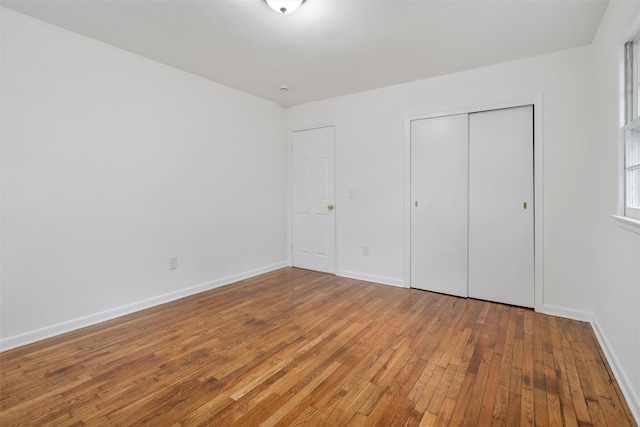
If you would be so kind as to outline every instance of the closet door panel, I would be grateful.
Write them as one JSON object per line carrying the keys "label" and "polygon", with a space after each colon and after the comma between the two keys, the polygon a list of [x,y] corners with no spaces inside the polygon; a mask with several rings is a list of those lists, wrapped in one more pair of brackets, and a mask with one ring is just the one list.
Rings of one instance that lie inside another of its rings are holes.
{"label": "closet door panel", "polygon": [[467,293],[467,257],[468,131],[468,114],[457,115],[411,121],[411,287],[465,297]]}
{"label": "closet door panel", "polygon": [[469,297],[527,307],[534,307],[534,238],[533,161],[533,106],[528,106],[469,114]]}

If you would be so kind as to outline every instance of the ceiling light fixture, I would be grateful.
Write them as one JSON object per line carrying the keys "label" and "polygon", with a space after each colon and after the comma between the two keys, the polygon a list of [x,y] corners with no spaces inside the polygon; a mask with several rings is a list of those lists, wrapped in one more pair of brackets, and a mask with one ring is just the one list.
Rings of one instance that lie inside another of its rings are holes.
{"label": "ceiling light fixture", "polygon": [[301,4],[307,0],[265,0],[269,7],[275,11],[281,14],[288,14],[293,12],[299,8]]}

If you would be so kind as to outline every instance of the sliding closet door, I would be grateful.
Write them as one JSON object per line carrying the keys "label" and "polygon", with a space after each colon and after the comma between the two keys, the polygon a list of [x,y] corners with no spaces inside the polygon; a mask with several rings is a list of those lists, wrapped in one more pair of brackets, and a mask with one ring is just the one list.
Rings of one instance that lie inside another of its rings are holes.
{"label": "sliding closet door", "polygon": [[469,114],[469,297],[528,307],[534,307],[534,222],[533,189],[533,106],[528,106]]}
{"label": "sliding closet door", "polygon": [[411,287],[460,296],[467,296],[467,160],[468,156],[467,131],[468,120],[466,114],[411,121],[411,274]]}

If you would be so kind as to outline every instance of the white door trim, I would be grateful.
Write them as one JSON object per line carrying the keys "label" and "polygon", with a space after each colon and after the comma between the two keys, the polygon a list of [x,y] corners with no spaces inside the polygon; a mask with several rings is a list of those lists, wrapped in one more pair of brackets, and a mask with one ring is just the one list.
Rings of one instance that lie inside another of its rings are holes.
{"label": "white door trim", "polygon": [[544,244],[543,233],[544,193],[543,118],[543,94],[532,98],[489,105],[483,105],[472,107],[462,108],[455,110],[425,113],[410,111],[405,115],[404,168],[404,276],[405,287],[410,287],[411,283],[411,146],[411,121],[415,120],[461,114],[469,114],[478,112],[530,105],[534,105],[534,243],[535,247],[534,254],[534,309],[538,312],[543,312],[544,296]]}
{"label": "white door trim", "polygon": [[337,158],[337,146],[336,142],[337,138],[337,128],[335,124],[329,123],[316,124],[318,125],[301,126],[290,128],[287,133],[286,151],[287,155],[287,202],[287,241],[286,239],[287,266],[293,266],[293,222],[294,218],[293,213],[293,158],[292,154],[293,146],[293,133],[298,132],[327,128],[333,128],[334,140],[333,163],[334,161],[334,191],[335,205],[334,250],[334,264],[331,273],[335,275],[338,270],[338,261],[339,257],[338,248],[338,236],[340,208],[338,203],[337,184],[337,168],[335,167]]}

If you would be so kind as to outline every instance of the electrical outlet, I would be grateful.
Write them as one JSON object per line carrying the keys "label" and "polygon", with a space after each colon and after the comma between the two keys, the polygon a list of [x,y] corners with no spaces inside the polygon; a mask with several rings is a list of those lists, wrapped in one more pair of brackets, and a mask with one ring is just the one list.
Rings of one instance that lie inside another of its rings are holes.
{"label": "electrical outlet", "polygon": [[369,256],[369,247],[367,246],[363,246],[362,248],[363,256]]}
{"label": "electrical outlet", "polygon": [[178,267],[178,258],[176,257],[171,257],[169,260],[169,268],[170,270],[177,269]]}

